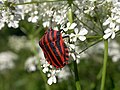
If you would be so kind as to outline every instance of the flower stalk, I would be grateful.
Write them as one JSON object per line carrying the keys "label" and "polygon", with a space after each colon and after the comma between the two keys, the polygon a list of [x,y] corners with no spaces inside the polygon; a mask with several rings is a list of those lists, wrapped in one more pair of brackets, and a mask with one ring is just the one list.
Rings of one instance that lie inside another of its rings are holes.
{"label": "flower stalk", "polygon": [[105,86],[106,73],[107,62],[108,56],[108,40],[104,40],[104,59],[103,63],[102,74],[101,85],[101,89],[99,90],[104,90]]}
{"label": "flower stalk", "polygon": [[46,77],[41,70],[43,70],[41,68],[41,64],[39,60],[40,60],[37,50],[34,40],[35,39],[31,36],[29,36],[29,38],[31,41],[31,43],[33,47],[33,49],[32,49],[34,54],[35,54],[39,63],[38,62],[38,67],[40,70],[40,74],[43,79],[45,83],[45,88],[46,90],[50,90],[49,85],[45,82],[47,81]]}
{"label": "flower stalk", "polygon": [[81,88],[79,78],[78,74],[77,63],[75,59],[74,64],[74,68],[75,78],[76,90],[81,90]]}
{"label": "flower stalk", "polygon": [[[78,70],[76,60],[74,62],[74,70],[75,78],[76,90],[81,90],[81,87],[78,74]],[[69,10],[68,13],[68,18],[70,23],[72,24],[73,22],[73,15],[72,8],[71,7],[73,6],[69,5],[71,6]]]}

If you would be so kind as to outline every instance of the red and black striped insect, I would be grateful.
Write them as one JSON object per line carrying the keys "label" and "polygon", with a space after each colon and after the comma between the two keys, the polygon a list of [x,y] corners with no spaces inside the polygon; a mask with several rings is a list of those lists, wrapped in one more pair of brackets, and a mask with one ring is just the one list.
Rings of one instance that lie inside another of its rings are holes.
{"label": "red and black striped insect", "polygon": [[42,49],[44,53],[44,55],[48,63],[57,68],[61,68],[65,66],[67,63],[68,65],[69,54],[67,46],[65,44],[60,31],[49,29],[45,32],[45,33],[43,37],[40,39],[39,44]]}

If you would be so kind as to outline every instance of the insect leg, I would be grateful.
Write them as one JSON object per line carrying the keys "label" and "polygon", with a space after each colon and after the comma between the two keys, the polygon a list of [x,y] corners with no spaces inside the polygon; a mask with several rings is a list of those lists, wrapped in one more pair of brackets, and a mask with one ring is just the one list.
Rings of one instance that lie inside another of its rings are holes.
{"label": "insect leg", "polygon": [[69,35],[66,35],[61,38],[69,38]]}

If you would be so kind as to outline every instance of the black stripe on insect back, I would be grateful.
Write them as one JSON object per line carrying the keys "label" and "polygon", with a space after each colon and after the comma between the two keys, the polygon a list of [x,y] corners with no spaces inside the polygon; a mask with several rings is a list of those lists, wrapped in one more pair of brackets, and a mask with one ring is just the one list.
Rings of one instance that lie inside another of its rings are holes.
{"label": "black stripe on insect back", "polygon": [[52,41],[55,41],[54,31],[52,29],[52,35],[51,33],[52,39]]}
{"label": "black stripe on insect back", "polygon": [[57,39],[56,41],[57,47],[58,48],[61,55],[62,55],[62,50],[60,44],[60,32],[58,31],[56,35]]}
{"label": "black stripe on insect back", "polygon": [[67,47],[65,43],[64,42],[64,46],[65,54],[64,55],[65,59],[68,59],[69,57],[69,52]]}
{"label": "black stripe on insect back", "polygon": [[[46,46],[47,50],[48,48],[48,52],[49,52],[52,59],[55,63],[57,66],[61,66],[62,64],[62,63],[58,54],[56,51],[55,47],[54,46],[53,42],[50,41],[50,31],[47,35],[47,38],[48,42],[51,42],[49,43],[50,47]],[[53,30],[53,32],[54,32],[54,31]],[[50,51],[50,49],[51,49],[51,50]],[[52,54],[52,52],[53,52],[53,53]],[[54,55],[53,56],[53,54],[54,54]],[[56,58],[56,59],[55,60],[55,58]]]}

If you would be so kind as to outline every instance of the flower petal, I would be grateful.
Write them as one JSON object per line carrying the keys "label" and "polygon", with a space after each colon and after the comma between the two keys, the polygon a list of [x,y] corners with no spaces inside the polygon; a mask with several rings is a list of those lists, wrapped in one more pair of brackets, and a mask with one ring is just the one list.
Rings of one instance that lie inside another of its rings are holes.
{"label": "flower petal", "polygon": [[57,81],[55,76],[53,76],[52,79],[55,84]]}
{"label": "flower petal", "polygon": [[70,44],[70,47],[73,49],[75,49],[75,45],[74,44]]}
{"label": "flower petal", "polygon": [[115,21],[118,23],[120,23],[120,18]]}
{"label": "flower petal", "polygon": [[75,34],[78,34],[78,28],[75,28],[74,30]]}
{"label": "flower petal", "polygon": [[77,41],[77,37],[75,36],[73,39],[74,43],[75,42]]}
{"label": "flower petal", "polygon": [[84,28],[82,28],[79,33],[79,35],[85,35],[89,32]]}
{"label": "flower petal", "polygon": [[29,17],[28,20],[28,22],[31,22],[32,21],[32,17]]}
{"label": "flower petal", "polygon": [[70,22],[67,23],[67,28],[71,27],[70,26]]}
{"label": "flower petal", "polygon": [[80,36],[78,37],[81,41],[85,41],[86,39],[86,37],[84,36]]}
{"label": "flower petal", "polygon": [[115,28],[115,32],[119,31],[120,30],[120,26],[119,28],[118,24]]}
{"label": "flower petal", "polygon": [[70,36],[70,38],[75,36],[75,34],[71,33]]}
{"label": "flower petal", "polygon": [[68,32],[68,28],[67,28],[62,29],[66,32],[67,30]]}
{"label": "flower petal", "polygon": [[115,37],[115,32],[113,32],[111,38],[114,39]]}
{"label": "flower petal", "polygon": [[105,39],[108,39],[111,35],[112,33],[111,32],[106,34],[102,37]]}
{"label": "flower petal", "polygon": [[110,23],[110,28],[114,28],[116,24],[113,22]]}
{"label": "flower petal", "polygon": [[103,26],[104,26],[108,25],[111,21],[111,20],[110,16],[103,24]]}
{"label": "flower petal", "polygon": [[48,72],[48,68],[46,67],[42,70],[44,73]]}
{"label": "flower petal", "polygon": [[110,30],[112,29],[108,28],[104,31],[104,33],[108,33],[112,31]]}
{"label": "flower petal", "polygon": [[52,83],[52,77],[50,77],[47,82],[50,86]]}
{"label": "flower petal", "polygon": [[69,28],[70,29],[74,29],[75,28],[77,24],[76,23],[72,23]]}

